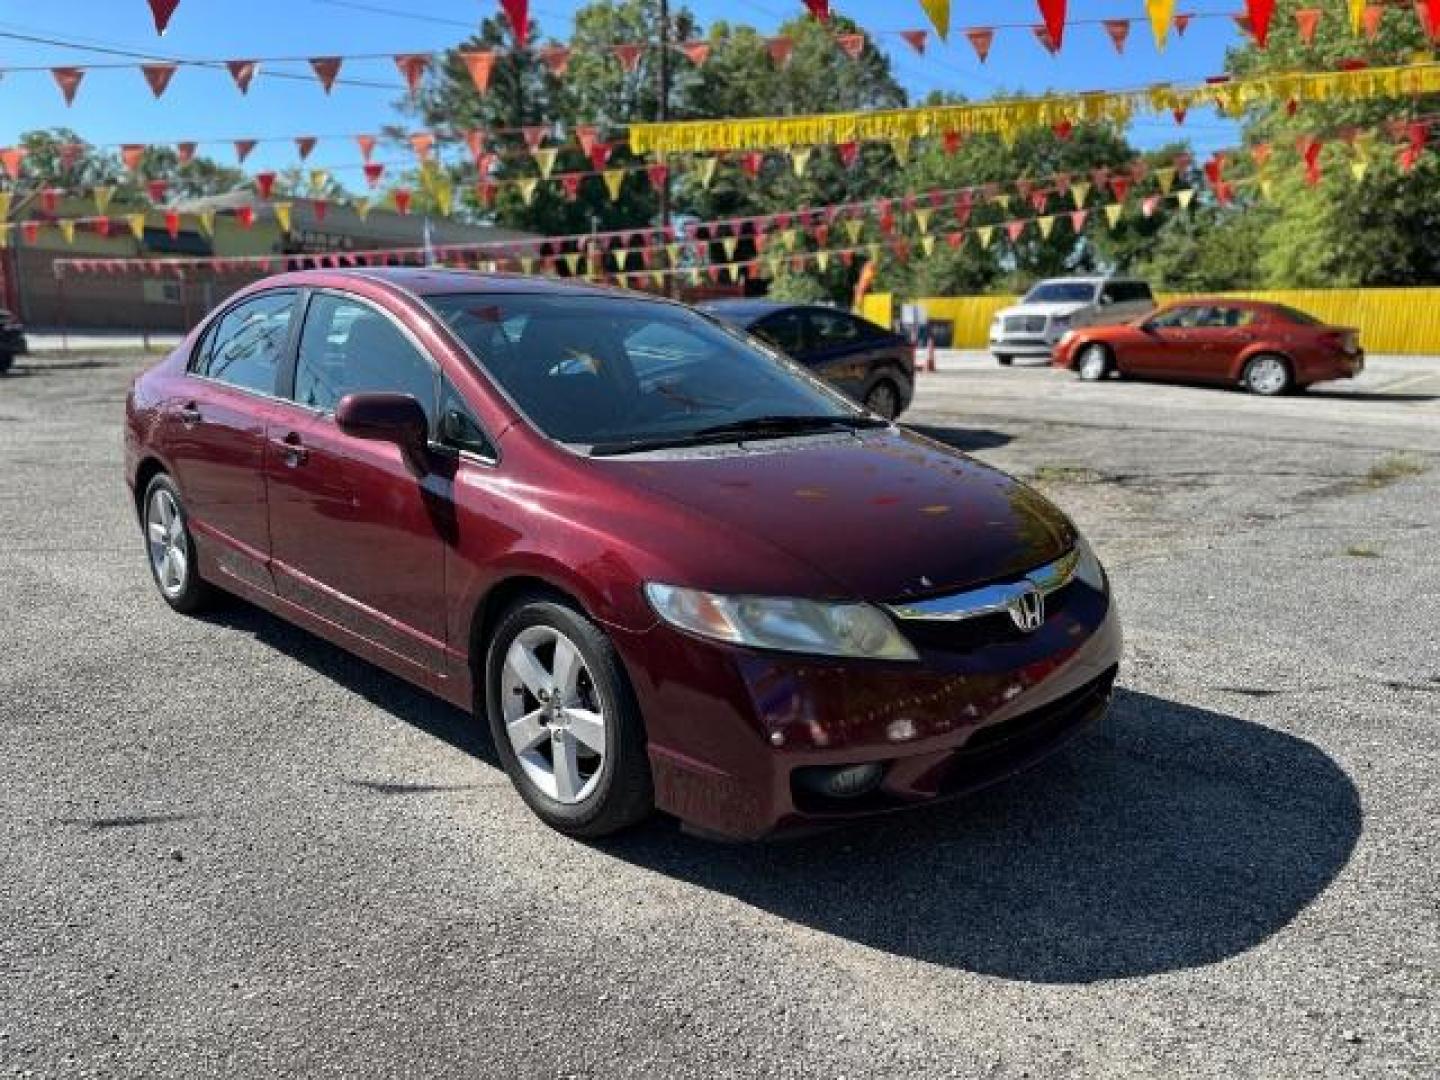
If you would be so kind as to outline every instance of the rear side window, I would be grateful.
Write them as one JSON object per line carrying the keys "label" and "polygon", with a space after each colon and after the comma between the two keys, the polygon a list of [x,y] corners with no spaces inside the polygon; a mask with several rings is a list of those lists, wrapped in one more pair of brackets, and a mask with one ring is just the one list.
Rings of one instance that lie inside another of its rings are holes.
{"label": "rear side window", "polygon": [[812,340],[817,347],[835,346],[849,344],[859,341],[865,336],[860,325],[854,318],[842,312],[815,309],[808,312]]}
{"label": "rear side window", "polygon": [[1272,310],[1281,316],[1283,321],[1288,321],[1296,324],[1308,326],[1319,326],[1324,325],[1322,321],[1300,310],[1284,305],[1273,305]]}
{"label": "rear side window", "polygon": [[330,413],[342,397],[355,392],[394,392],[414,395],[433,423],[436,413],[438,387],[436,369],[385,314],[366,303],[327,293],[317,293],[310,302],[302,332],[293,393],[296,403]]}
{"label": "rear side window", "polygon": [[770,316],[755,324],[751,329],[755,335],[771,343],[788,354],[795,355],[804,349],[804,336],[800,313],[796,311],[787,311]]}
{"label": "rear side window", "polygon": [[1116,281],[1107,283],[1103,292],[1103,296],[1113,303],[1153,303],[1153,294],[1148,284],[1141,282]]}
{"label": "rear side window", "polygon": [[195,372],[225,384],[268,394],[275,394],[277,375],[289,336],[296,294],[288,291],[263,294],[243,301],[224,314],[209,335],[193,368]]}

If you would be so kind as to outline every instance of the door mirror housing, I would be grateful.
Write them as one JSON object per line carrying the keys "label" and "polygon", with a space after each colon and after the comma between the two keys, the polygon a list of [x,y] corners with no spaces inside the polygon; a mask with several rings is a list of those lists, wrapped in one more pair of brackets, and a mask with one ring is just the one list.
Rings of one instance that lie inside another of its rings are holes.
{"label": "door mirror housing", "polygon": [[419,401],[411,394],[375,392],[347,394],[336,406],[335,421],[341,431],[352,437],[393,443],[399,447],[407,463],[418,476],[429,472],[428,454],[429,422]]}

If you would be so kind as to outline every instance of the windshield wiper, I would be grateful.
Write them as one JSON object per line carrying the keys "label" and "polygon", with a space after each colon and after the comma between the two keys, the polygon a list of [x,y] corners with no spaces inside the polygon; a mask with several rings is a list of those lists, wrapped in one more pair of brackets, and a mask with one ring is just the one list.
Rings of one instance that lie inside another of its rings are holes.
{"label": "windshield wiper", "polygon": [[838,430],[870,429],[888,426],[888,421],[866,416],[773,415],[749,418],[705,427],[692,432],[598,443],[588,447],[589,456],[612,456],[663,449],[722,443],[749,437],[783,437],[788,435]]}

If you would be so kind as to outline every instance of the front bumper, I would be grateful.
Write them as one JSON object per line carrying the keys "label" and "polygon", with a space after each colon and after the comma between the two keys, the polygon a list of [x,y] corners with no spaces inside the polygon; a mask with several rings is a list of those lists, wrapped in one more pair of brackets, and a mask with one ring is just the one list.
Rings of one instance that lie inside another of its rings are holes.
{"label": "front bumper", "polygon": [[[616,640],[646,721],[657,803],[662,809],[707,832],[748,840],[779,830],[820,826],[924,804],[972,791],[1024,769],[1060,746],[1104,713],[1121,656],[1119,619],[1109,598],[1076,582],[1058,595],[1044,626],[1030,636],[998,623],[901,625],[922,656],[918,664],[842,661],[738,649],[696,639],[661,624],[642,634],[618,634]],[[795,781],[797,769],[854,765],[881,762],[884,776],[876,788],[854,798],[820,796]]]}

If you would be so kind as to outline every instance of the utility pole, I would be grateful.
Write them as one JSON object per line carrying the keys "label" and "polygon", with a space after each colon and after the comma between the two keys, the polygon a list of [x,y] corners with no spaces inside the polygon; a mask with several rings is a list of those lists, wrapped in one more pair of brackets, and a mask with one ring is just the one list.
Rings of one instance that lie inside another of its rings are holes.
{"label": "utility pole", "polygon": [[[663,123],[669,119],[669,103],[671,88],[671,70],[669,8],[668,0],[658,0],[659,16],[659,45],[657,121]],[[670,188],[670,176],[667,168],[658,194],[659,221],[667,242],[671,239],[669,233],[672,226]],[[673,272],[664,274],[664,295],[674,296],[675,276]]]}

